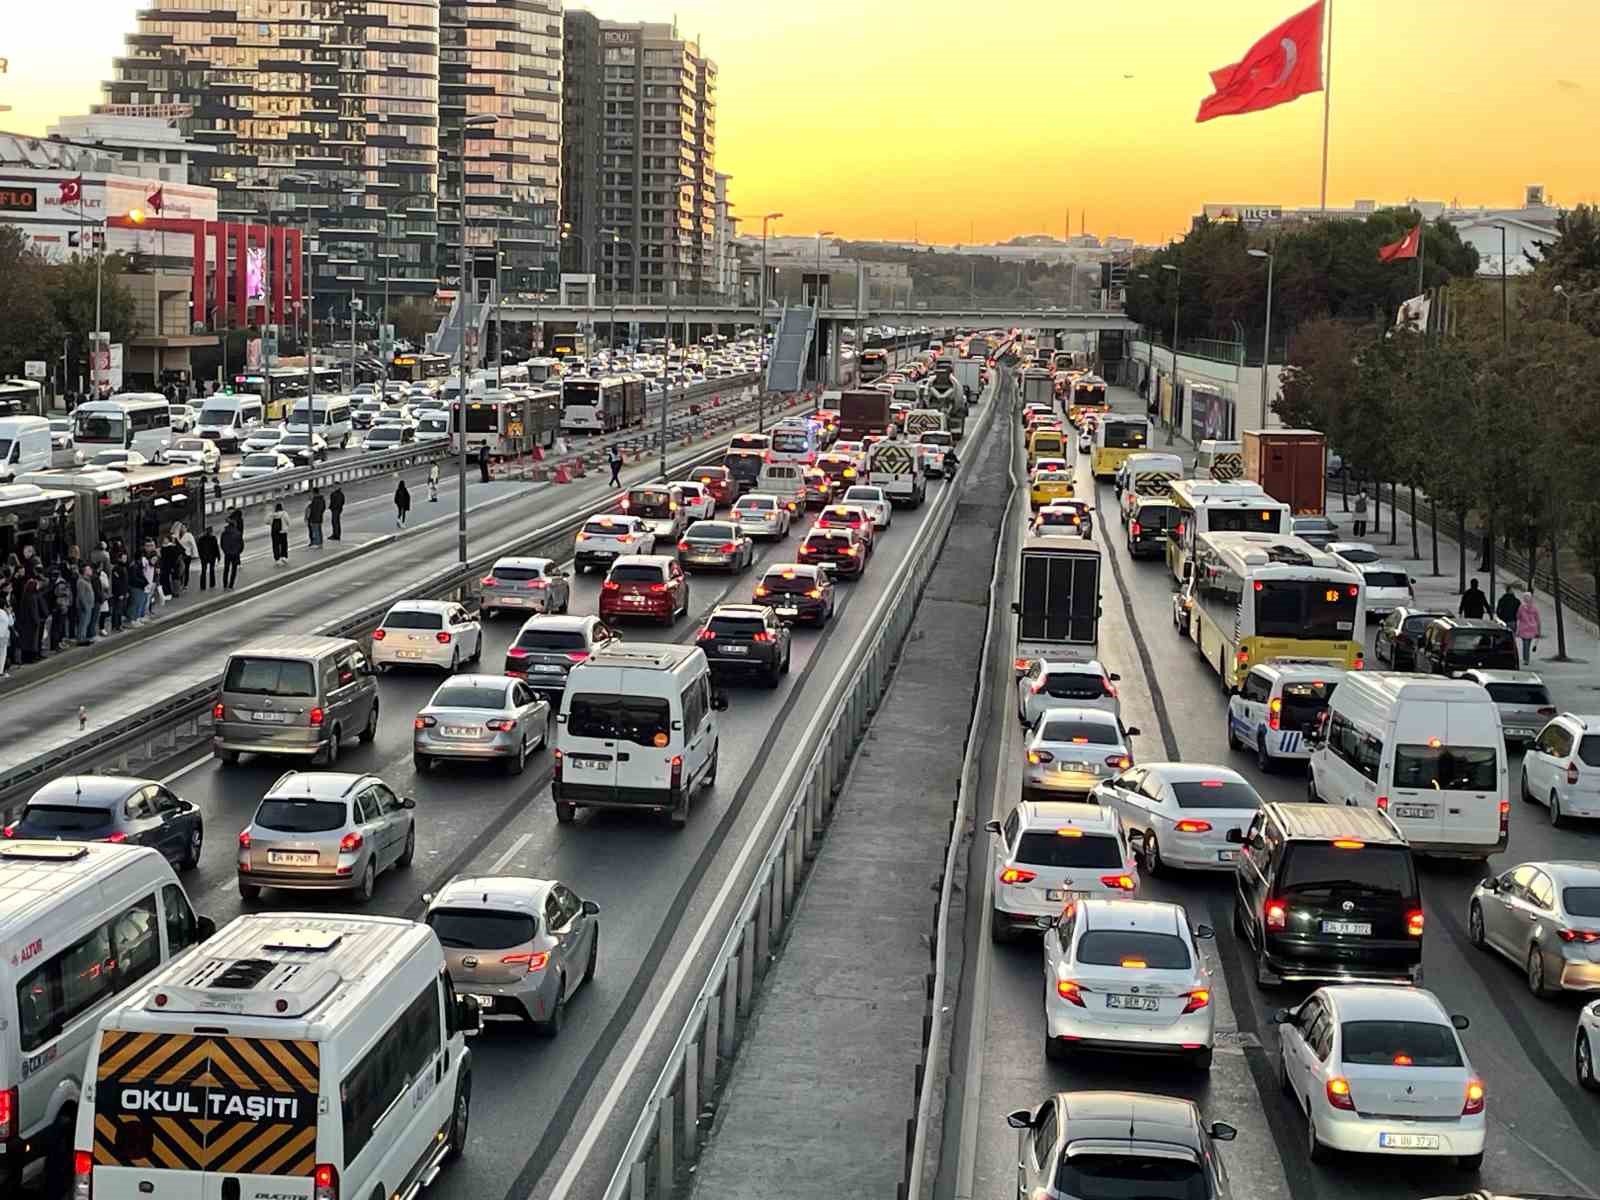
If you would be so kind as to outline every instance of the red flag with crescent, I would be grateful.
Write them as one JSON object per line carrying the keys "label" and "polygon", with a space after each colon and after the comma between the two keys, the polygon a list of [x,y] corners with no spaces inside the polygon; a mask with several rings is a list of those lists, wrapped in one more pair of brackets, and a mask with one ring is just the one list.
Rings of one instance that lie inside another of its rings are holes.
{"label": "red flag with crescent", "polygon": [[1421,231],[1420,222],[1397,241],[1380,247],[1378,254],[1379,261],[1388,262],[1403,259],[1415,259],[1418,255]]}
{"label": "red flag with crescent", "polygon": [[63,205],[82,203],[82,188],[83,180],[81,175],[73,179],[60,181],[58,185],[60,192],[59,202]]}
{"label": "red flag with crescent", "polygon": [[1322,51],[1324,0],[1318,1],[1285,21],[1257,41],[1239,62],[1210,72],[1214,93],[1202,101],[1196,119],[1197,123],[1219,117],[1263,110],[1292,101],[1301,95],[1323,90]]}
{"label": "red flag with crescent", "polygon": [[158,188],[147,197],[147,205],[151,211],[159,214],[163,211],[164,203],[163,188]]}

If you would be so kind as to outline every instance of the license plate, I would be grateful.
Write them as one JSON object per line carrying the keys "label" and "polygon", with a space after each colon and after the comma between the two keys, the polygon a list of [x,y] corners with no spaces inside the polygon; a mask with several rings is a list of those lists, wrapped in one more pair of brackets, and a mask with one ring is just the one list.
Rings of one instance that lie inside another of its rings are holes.
{"label": "license plate", "polygon": [[743,655],[748,654],[748,647],[744,645],[723,645],[721,648],[722,652],[735,655]]}
{"label": "license plate", "polygon": [[274,865],[307,866],[316,866],[319,860],[318,854],[314,852],[268,851],[268,863]]}
{"label": "license plate", "polygon": [[610,766],[609,760],[589,760],[568,758],[565,765],[574,770],[591,770],[596,771],[605,769]]}
{"label": "license plate", "polygon": [[643,596],[635,594],[629,594],[624,597],[625,602],[634,605],[641,605],[646,601]]}
{"label": "license plate", "polygon": [[1530,737],[1534,736],[1535,731],[1527,728],[1511,728],[1506,731],[1510,736],[1519,737]]}
{"label": "license plate", "polygon": [[472,994],[472,998],[476,1001],[480,1009],[484,1011],[492,1010],[495,1004],[495,997],[491,995],[479,994]]}
{"label": "license plate", "polygon": [[1156,997],[1150,997],[1116,994],[1107,994],[1106,999],[1106,1008],[1142,1011],[1159,1011],[1159,1003]]}
{"label": "license plate", "polygon": [[420,659],[422,656],[420,651],[410,650],[400,650],[395,653],[397,657],[403,659]]}
{"label": "license plate", "polygon": [[265,711],[256,711],[251,714],[251,720],[258,722],[286,724],[289,720],[289,714],[285,712]]}
{"label": "license plate", "polygon": [[525,606],[534,603],[533,598],[518,596],[510,596],[502,599],[502,603],[514,606]]}
{"label": "license plate", "polygon": [[443,732],[447,737],[465,738],[478,736],[480,731],[477,727],[449,726],[443,726]]}
{"label": "license plate", "polygon": [[1321,932],[1329,934],[1360,936],[1370,936],[1372,932],[1372,926],[1370,922],[1362,922],[1335,920],[1331,921],[1325,920],[1321,924]]}
{"label": "license plate", "polygon": [[1380,1147],[1398,1149],[1438,1149],[1440,1144],[1439,1134],[1421,1134],[1380,1132]]}
{"label": "license plate", "polygon": [[1046,894],[1046,900],[1052,902],[1064,902],[1071,897],[1082,894],[1069,889],[1047,889]]}
{"label": "license plate", "polygon": [[1403,818],[1430,819],[1435,815],[1435,810],[1430,806],[1413,806],[1397,805],[1394,809],[1395,816]]}
{"label": "license plate", "polygon": [[798,609],[794,607],[780,607],[775,610],[778,616],[798,616]]}
{"label": "license plate", "polygon": [[1231,849],[1226,849],[1217,851],[1218,861],[1223,862],[1231,862],[1235,861],[1237,852]]}
{"label": "license plate", "polygon": [[551,673],[560,673],[561,669],[559,666],[551,664],[535,664],[533,668],[535,672],[544,674]]}

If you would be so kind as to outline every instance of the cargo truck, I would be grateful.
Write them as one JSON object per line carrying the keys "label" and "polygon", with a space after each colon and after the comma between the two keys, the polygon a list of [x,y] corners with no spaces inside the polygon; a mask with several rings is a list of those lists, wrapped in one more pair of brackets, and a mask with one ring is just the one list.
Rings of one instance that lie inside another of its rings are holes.
{"label": "cargo truck", "polygon": [[842,393],[839,399],[839,440],[858,441],[869,435],[887,436],[891,428],[890,397],[886,392],[877,390],[849,390]]}
{"label": "cargo truck", "polygon": [[965,357],[957,360],[954,365],[956,379],[963,388],[969,403],[976,401],[982,392],[983,382],[983,372],[986,360],[981,357]]}
{"label": "cargo truck", "polygon": [[1030,536],[1021,547],[1017,598],[1012,607],[1017,616],[1014,671],[1019,678],[1034,661],[1065,662],[1087,662],[1097,657],[1098,624],[1101,614],[1100,579],[1102,554],[1098,544],[1088,539],[1059,536]]}
{"label": "cargo truck", "polygon": [[1293,515],[1322,514],[1325,506],[1326,466],[1326,438],[1322,432],[1313,430],[1246,430],[1243,434],[1244,478],[1260,485],[1267,494],[1287,505]]}

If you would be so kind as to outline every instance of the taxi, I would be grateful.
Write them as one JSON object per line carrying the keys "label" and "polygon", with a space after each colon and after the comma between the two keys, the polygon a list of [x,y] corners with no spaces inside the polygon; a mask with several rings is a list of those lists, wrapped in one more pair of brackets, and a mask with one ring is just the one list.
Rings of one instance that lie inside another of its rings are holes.
{"label": "taxi", "polygon": [[839,487],[851,486],[856,482],[861,474],[861,460],[856,454],[833,451],[818,455],[815,469],[822,472]]}
{"label": "taxi", "polygon": [[1055,500],[1072,499],[1075,493],[1073,472],[1066,470],[1051,470],[1035,469],[1030,478],[1030,504],[1034,511]]}
{"label": "taxi", "polygon": [[1036,464],[1039,460],[1047,458],[1066,458],[1068,451],[1068,444],[1066,436],[1060,427],[1036,423],[1028,438],[1027,457],[1029,464]]}

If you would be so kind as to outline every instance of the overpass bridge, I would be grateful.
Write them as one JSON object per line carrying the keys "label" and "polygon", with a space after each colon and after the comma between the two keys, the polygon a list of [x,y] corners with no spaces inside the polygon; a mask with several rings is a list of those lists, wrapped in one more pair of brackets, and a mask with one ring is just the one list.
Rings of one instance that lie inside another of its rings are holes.
{"label": "overpass bridge", "polygon": [[[828,305],[819,310],[821,324],[917,326],[921,325],[974,327],[1009,326],[1064,332],[1112,330],[1136,331],[1138,325],[1121,312],[1032,307],[960,305],[922,308],[879,304],[858,308],[853,305]],[[504,322],[607,326],[618,324],[664,327],[669,313],[675,329],[682,323],[706,328],[754,325],[760,317],[757,306],[697,303],[690,299],[674,303],[670,308],[662,304],[611,303],[600,297],[595,304],[542,303],[533,298],[511,295],[501,300],[500,317]],[[775,307],[768,309],[768,320],[775,323],[783,310]]]}

